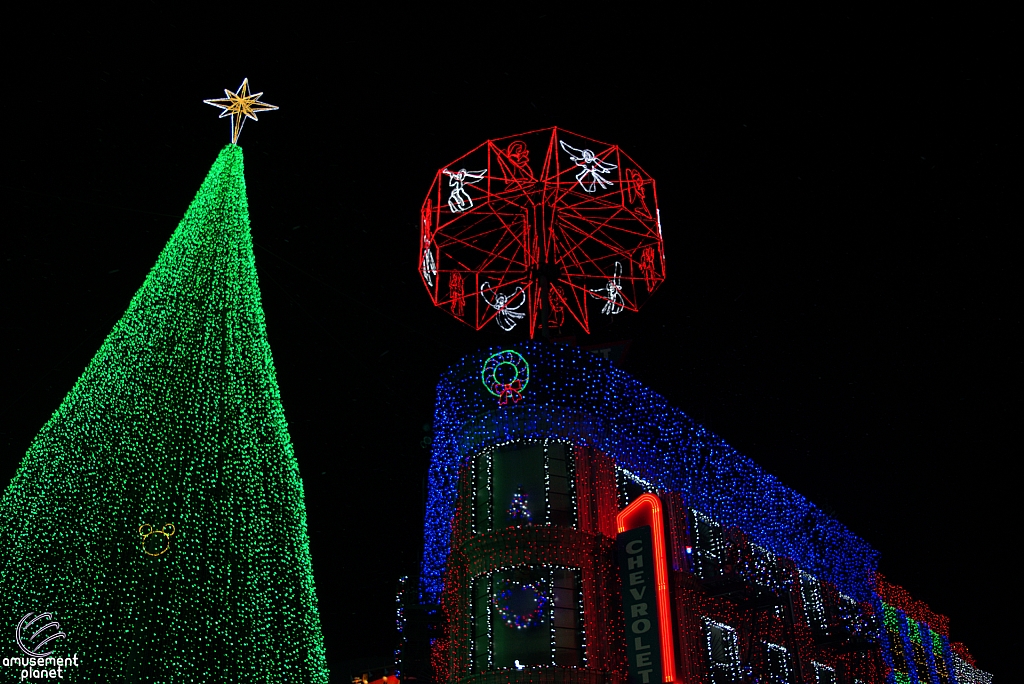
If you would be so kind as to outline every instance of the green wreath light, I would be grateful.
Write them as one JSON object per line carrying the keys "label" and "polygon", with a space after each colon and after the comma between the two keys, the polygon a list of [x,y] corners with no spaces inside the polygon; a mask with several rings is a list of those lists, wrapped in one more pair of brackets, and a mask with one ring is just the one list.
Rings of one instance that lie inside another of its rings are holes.
{"label": "green wreath light", "polygon": [[526,360],[519,352],[512,350],[502,350],[488,357],[483,366],[481,377],[483,383],[489,392],[499,398],[499,405],[507,405],[510,401],[514,404],[520,400],[529,380],[529,365]]}

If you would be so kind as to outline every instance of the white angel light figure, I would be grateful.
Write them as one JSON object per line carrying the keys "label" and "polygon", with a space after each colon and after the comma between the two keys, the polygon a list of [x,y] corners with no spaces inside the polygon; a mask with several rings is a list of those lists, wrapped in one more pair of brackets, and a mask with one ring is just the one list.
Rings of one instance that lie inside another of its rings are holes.
{"label": "white angel light figure", "polygon": [[432,251],[428,245],[423,252],[423,257],[421,267],[421,272],[428,286],[433,286],[433,279],[437,274],[436,262]]}
{"label": "white angel light figure", "polygon": [[611,186],[613,182],[600,175],[608,173],[617,167],[617,165],[608,163],[596,157],[592,150],[588,149],[580,150],[563,141],[559,141],[562,148],[568,154],[575,165],[581,167],[582,171],[576,175],[576,179],[586,192],[591,193],[595,192],[595,182],[603,190]]}
{"label": "white angel light figure", "polygon": [[[511,331],[519,320],[526,315],[518,310],[526,300],[522,287],[517,287],[515,292],[509,296],[496,291],[490,287],[489,282],[481,284],[481,296],[487,304],[498,312],[495,319],[499,326],[506,331]],[[514,306],[510,306],[511,302],[522,296],[521,300]],[[488,292],[493,293],[489,299]]]}
{"label": "white angel light figure", "polygon": [[474,184],[484,178],[487,169],[476,171],[468,171],[463,168],[454,173],[447,169],[442,170],[444,174],[449,176],[449,185],[452,189],[448,201],[448,205],[453,213],[460,213],[473,207],[473,201],[465,189],[465,184]]}
{"label": "white angel light figure", "polygon": [[622,272],[622,264],[616,260],[613,275],[604,288],[591,290],[592,296],[606,300],[601,313],[607,315],[615,315],[621,312],[624,308],[624,300],[622,294],[621,278]]}

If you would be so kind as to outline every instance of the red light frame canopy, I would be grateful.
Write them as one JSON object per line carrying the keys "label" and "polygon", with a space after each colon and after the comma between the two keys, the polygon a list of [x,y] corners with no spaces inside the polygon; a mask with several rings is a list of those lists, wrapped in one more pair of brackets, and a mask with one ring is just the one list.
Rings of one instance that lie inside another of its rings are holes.
{"label": "red light frame canopy", "polygon": [[654,180],[620,148],[554,127],[487,141],[436,172],[434,181],[421,209],[418,269],[433,303],[477,330],[494,323],[508,332],[523,323],[532,338],[541,325],[556,330],[572,319],[588,334],[594,315],[615,315],[625,310],[637,311],[665,278],[664,249]]}

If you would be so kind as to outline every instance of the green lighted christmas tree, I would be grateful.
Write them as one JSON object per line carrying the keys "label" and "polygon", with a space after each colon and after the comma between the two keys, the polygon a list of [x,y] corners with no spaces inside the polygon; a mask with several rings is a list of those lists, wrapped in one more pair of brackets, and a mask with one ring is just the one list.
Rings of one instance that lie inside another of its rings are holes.
{"label": "green lighted christmas tree", "polygon": [[[78,655],[78,665],[64,669],[66,682],[328,682],[328,675],[313,579],[302,482],[289,437],[264,322],[250,233],[241,148],[231,143],[222,150],[186,214],[136,295],[72,390],[34,440],[0,502],[0,632],[10,635],[25,614],[50,612],[65,634],[44,647],[55,656]],[[23,655],[6,637],[0,657]],[[0,667],[0,677],[18,678],[18,667]],[[32,634],[22,635],[32,650]]]}

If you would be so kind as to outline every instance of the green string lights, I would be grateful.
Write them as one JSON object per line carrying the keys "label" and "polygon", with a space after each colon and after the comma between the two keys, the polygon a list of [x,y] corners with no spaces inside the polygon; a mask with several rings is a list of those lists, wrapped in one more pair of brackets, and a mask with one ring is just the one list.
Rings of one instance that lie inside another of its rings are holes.
{"label": "green string lights", "polygon": [[0,630],[12,629],[27,612],[50,611],[67,634],[54,656],[78,654],[79,666],[66,672],[67,681],[195,682],[236,681],[288,683],[329,681],[312,571],[302,482],[288,433],[264,322],[250,233],[241,148],[231,143],[222,150],[193,202],[129,306],[78,381],[33,442],[0,502]]}

